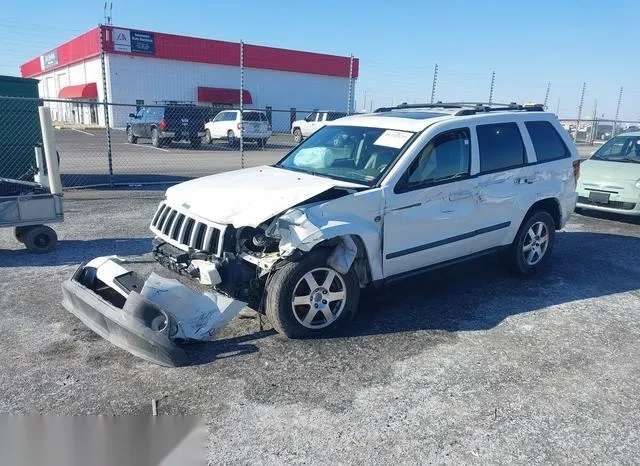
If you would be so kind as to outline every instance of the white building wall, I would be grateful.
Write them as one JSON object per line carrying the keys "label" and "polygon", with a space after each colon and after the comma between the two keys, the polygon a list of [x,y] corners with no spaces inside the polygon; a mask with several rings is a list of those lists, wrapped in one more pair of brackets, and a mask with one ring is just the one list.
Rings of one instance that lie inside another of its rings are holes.
{"label": "white building wall", "polygon": [[[86,84],[95,82],[98,90],[98,102],[103,100],[103,92],[101,66],[99,56],[91,59],[85,60],[44,73],[33,78],[40,80],[38,87],[40,97],[44,99],[59,99],[60,90],[64,87],[69,86]],[[87,124],[91,123],[91,109],[89,105],[82,105],[70,103],[54,102],[44,102],[51,108],[53,121],[72,123]],[[103,111],[98,107],[93,109],[97,116],[99,125],[104,125]]]}
{"label": "white building wall", "polygon": [[[197,98],[197,87],[240,88],[240,67],[187,62],[125,55],[109,55],[108,60],[111,91],[109,98],[111,102],[132,104],[128,107],[115,106],[113,110],[112,125],[118,127],[124,126],[128,118],[128,114],[135,111],[136,100],[143,100],[145,104],[152,104],[158,101],[182,101],[195,102]],[[270,105],[273,109],[289,110],[291,108],[307,111],[317,109],[346,110],[347,106],[349,79],[345,78],[248,68],[245,71],[245,89],[251,92],[254,108],[263,108]],[[273,112],[274,131],[289,130],[289,112]]]}

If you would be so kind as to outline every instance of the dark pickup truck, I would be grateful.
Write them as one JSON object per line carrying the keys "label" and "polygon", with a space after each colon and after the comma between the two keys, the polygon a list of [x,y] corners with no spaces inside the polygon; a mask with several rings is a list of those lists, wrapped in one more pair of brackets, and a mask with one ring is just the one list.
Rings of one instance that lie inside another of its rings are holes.
{"label": "dark pickup truck", "polygon": [[214,116],[213,108],[193,105],[167,105],[163,106],[141,106],[136,114],[130,113],[126,128],[128,143],[136,144],[139,138],[150,138],[154,147],[160,147],[172,141],[188,140],[192,147],[199,147],[204,135],[204,124]]}

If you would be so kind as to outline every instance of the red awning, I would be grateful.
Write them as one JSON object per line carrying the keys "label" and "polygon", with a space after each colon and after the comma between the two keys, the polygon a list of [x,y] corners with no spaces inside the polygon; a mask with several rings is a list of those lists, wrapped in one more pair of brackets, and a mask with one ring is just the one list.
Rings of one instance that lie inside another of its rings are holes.
{"label": "red awning", "polygon": [[[203,87],[197,87],[197,100],[200,102],[204,102],[218,104],[240,104],[240,89]],[[243,104],[252,104],[252,97],[249,91],[243,89]]]}
{"label": "red awning", "polygon": [[96,83],[90,83],[86,84],[69,86],[62,88],[59,93],[59,98],[63,98],[76,99],[80,98],[89,99],[97,99],[98,95]]}

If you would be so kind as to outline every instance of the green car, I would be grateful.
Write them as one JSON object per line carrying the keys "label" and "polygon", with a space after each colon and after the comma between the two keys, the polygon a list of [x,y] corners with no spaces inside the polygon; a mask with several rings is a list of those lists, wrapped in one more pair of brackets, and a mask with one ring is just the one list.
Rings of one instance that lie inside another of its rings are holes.
{"label": "green car", "polygon": [[577,186],[578,197],[577,206],[579,208],[610,212],[627,215],[640,216],[640,132],[631,132],[614,137],[607,142],[588,159],[581,164],[580,175]]}

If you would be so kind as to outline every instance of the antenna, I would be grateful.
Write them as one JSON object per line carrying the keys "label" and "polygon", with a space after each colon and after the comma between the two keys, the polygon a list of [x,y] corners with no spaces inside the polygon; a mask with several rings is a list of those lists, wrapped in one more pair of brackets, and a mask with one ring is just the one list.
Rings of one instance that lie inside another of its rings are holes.
{"label": "antenna", "polygon": [[113,2],[105,2],[104,5],[104,21],[105,25],[112,25],[112,14]]}

